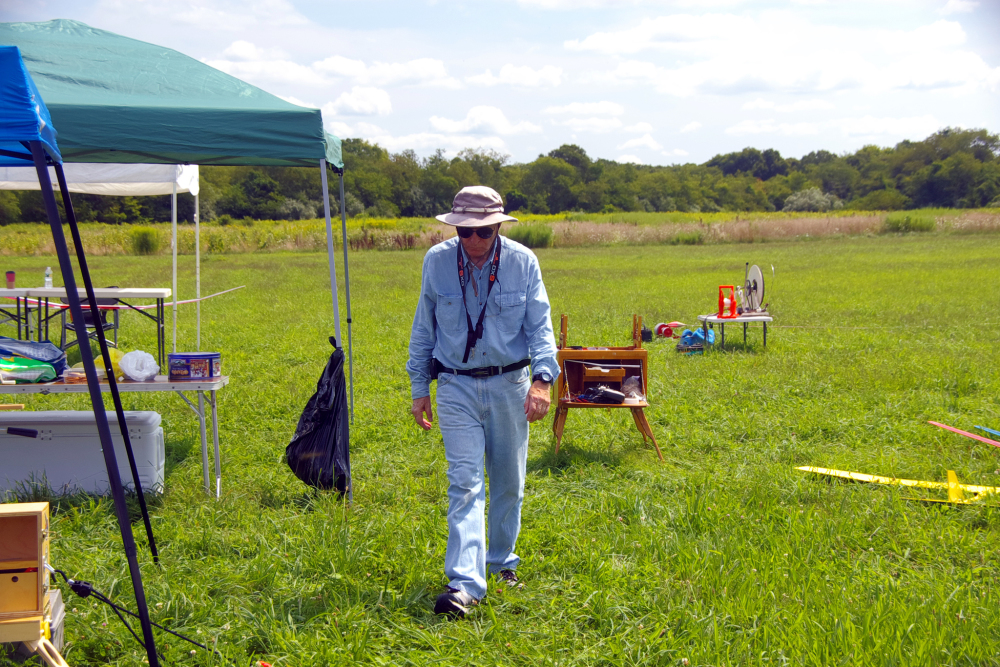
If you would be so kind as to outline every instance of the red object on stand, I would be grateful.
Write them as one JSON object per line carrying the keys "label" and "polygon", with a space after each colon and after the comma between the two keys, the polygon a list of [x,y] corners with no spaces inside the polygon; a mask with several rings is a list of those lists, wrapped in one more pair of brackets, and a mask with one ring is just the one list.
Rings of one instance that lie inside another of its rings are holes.
{"label": "red object on stand", "polygon": [[[735,295],[735,288],[731,285],[719,285],[718,317],[723,318],[735,318],[738,316]],[[727,289],[729,292],[728,297],[725,292]]]}

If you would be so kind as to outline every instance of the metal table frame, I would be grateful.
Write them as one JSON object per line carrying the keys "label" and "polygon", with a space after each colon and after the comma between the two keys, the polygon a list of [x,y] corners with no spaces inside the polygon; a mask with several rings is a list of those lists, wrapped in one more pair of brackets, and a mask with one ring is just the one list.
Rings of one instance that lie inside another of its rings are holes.
{"label": "metal table frame", "polygon": [[[111,298],[119,300],[123,305],[154,321],[157,326],[157,355],[158,363],[163,369],[166,350],[165,339],[165,299],[172,295],[171,288],[94,288],[95,297],[99,299]],[[30,330],[28,298],[35,298],[40,300],[36,305],[37,315],[37,340],[42,341],[42,325],[45,324],[45,340],[49,340],[49,320],[61,314],[65,308],[60,304],[55,314],[49,314],[50,299],[66,297],[66,289],[61,287],[43,288],[26,288],[0,289],[0,297],[14,298],[16,302],[14,318],[8,311],[4,311],[10,319],[17,319],[18,327],[18,338],[21,339],[21,328],[24,321],[26,338],[30,340]],[[123,300],[127,299],[156,299],[156,316],[152,315]],[[83,306],[86,310],[86,292],[82,289],[77,290]],[[21,301],[24,300],[24,313],[22,317]],[[42,314],[43,304],[45,313],[44,318]]]}
{"label": "metal table frame", "polygon": [[[119,381],[117,385],[120,393],[133,392],[167,392],[172,391],[178,394],[195,413],[199,420],[202,451],[203,481],[206,494],[211,494],[208,453],[205,399],[205,392],[209,392],[214,450],[214,462],[216,486],[216,499],[221,496],[221,464],[218,421],[217,391],[228,384],[229,376],[223,376],[209,380],[170,380],[165,376],[157,376],[154,380],[143,382]],[[44,394],[70,393],[87,394],[89,390],[87,383],[69,384],[58,382],[35,384],[0,385],[0,394]],[[198,396],[197,407],[183,392],[197,391]],[[110,384],[101,383],[101,393],[110,393]]]}
{"label": "metal table frame", "polygon": [[703,332],[707,343],[707,330],[709,324],[719,324],[720,332],[720,349],[724,349],[725,343],[725,325],[743,323],[743,330],[744,344],[746,343],[747,327],[747,323],[760,322],[763,324],[763,346],[766,350],[767,338],[767,328],[768,322],[772,322],[773,318],[768,315],[761,315],[739,316],[735,318],[722,318],[714,314],[707,315],[699,315],[698,319],[702,324]]}

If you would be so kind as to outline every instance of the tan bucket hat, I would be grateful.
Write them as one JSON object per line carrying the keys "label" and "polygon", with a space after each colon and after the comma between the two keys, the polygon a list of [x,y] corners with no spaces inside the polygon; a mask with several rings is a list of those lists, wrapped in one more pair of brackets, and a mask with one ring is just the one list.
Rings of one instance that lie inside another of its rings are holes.
{"label": "tan bucket hat", "polygon": [[464,227],[481,227],[509,221],[517,221],[517,218],[504,214],[503,200],[498,192],[486,186],[468,186],[460,190],[454,198],[452,212],[436,216],[436,219],[448,225]]}

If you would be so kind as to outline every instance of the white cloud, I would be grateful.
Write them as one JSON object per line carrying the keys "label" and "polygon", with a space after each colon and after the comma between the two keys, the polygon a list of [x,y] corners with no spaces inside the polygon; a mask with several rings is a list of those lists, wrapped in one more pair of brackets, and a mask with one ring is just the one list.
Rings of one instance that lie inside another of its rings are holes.
{"label": "white cloud", "polygon": [[353,78],[361,80],[367,79],[367,67],[363,61],[346,58],[342,56],[336,55],[314,63],[312,67],[319,73],[337,77],[342,77]]}
{"label": "white cloud", "polygon": [[725,129],[725,133],[734,136],[740,136],[758,134],[776,134],[788,136],[816,135],[820,130],[820,125],[815,123],[777,123],[772,119],[765,120],[745,120]]}
{"label": "white cloud", "polygon": [[371,116],[375,115],[384,116],[390,114],[392,110],[390,96],[386,91],[374,87],[354,86],[350,92],[343,93],[333,102],[323,106],[323,111],[331,115],[354,115]]}
{"label": "white cloud", "polygon": [[460,88],[460,82],[449,75],[443,61],[429,58],[421,58],[399,63],[390,63],[376,62],[369,66],[362,61],[338,56],[334,56],[313,63],[312,67],[319,73],[335,77],[351,78],[360,83],[380,86],[401,85],[425,85],[433,87]]}
{"label": "white cloud", "polygon": [[543,112],[547,114],[601,115],[619,116],[624,114],[625,109],[621,104],[608,101],[585,103],[575,102],[562,106],[552,106],[545,108]]}
{"label": "white cloud", "polygon": [[622,122],[617,118],[604,118],[593,117],[589,118],[570,118],[557,124],[568,127],[575,132],[597,132],[595,133],[607,132],[618,129],[622,127]]}
{"label": "white cloud", "polygon": [[656,151],[661,149],[662,145],[658,142],[648,133],[647,133],[642,136],[630,139],[617,146],[618,150],[630,148],[643,147]]}
{"label": "white cloud", "polygon": [[169,2],[136,2],[132,0],[102,0],[96,4],[104,13],[117,17],[125,17],[132,22],[139,20],[153,22],[158,26],[168,22],[188,26],[196,30],[210,25],[213,31],[243,34],[252,29],[265,27],[298,28],[309,25],[309,21],[287,0],[217,0],[210,2],[203,0],[173,0]]}
{"label": "white cloud", "polygon": [[429,58],[423,58],[402,62],[390,63],[378,62],[368,65],[363,61],[336,55],[306,66],[293,61],[281,50],[261,48],[248,41],[237,40],[224,50],[225,59],[206,61],[210,65],[227,73],[253,83],[294,84],[315,87],[325,87],[338,80],[346,78],[362,86],[418,85],[430,87],[460,88],[462,83],[448,74],[443,61]]}
{"label": "white cloud", "polygon": [[[869,94],[891,90],[954,88],[970,91],[981,89],[993,91],[1000,87],[1000,67],[992,67],[965,46],[967,36],[958,22],[940,20],[908,30],[809,22],[806,14],[784,11],[766,11],[753,15],[704,14],[696,16],[682,14],[646,19],[626,29],[597,33],[563,43],[568,50],[632,57],[618,62],[614,69],[589,75],[590,82],[645,86],[680,98],[701,94],[743,94],[754,92],[822,93],[858,88]],[[648,60],[633,59],[640,51],[655,54]]]}
{"label": "white cloud", "polygon": [[223,55],[227,56],[232,59],[250,61],[259,60],[280,60],[287,59],[288,55],[283,51],[279,49],[261,48],[249,42],[242,40],[237,40],[223,51]]}
{"label": "white cloud", "polygon": [[500,108],[489,106],[476,106],[469,110],[465,119],[457,121],[436,116],[430,118],[431,125],[440,132],[451,134],[487,134],[510,135],[541,132],[541,127],[527,121],[516,123],[510,122]]}
{"label": "white cloud", "polygon": [[263,86],[269,83],[276,83],[312,86],[320,86],[326,83],[325,79],[310,68],[288,60],[257,60],[251,61],[209,60],[203,62],[217,69],[245,81]]}
{"label": "white cloud", "polygon": [[937,11],[943,15],[948,15],[956,13],[964,13],[971,12],[977,8],[980,3],[972,0],[949,0],[946,4]]}
{"label": "white cloud", "polygon": [[680,130],[681,133],[685,133],[689,132],[694,131],[702,127],[701,123],[697,121],[693,121],[683,126]]}
{"label": "white cloud", "polygon": [[516,66],[512,64],[506,64],[499,70],[499,76],[494,76],[491,69],[482,74],[466,77],[466,81],[473,84],[489,86],[501,84],[529,87],[558,86],[561,82],[563,72],[562,68],[549,65],[544,66],[538,69],[534,69],[528,66]]}
{"label": "white cloud", "polygon": [[805,136],[825,133],[838,132],[845,137],[859,140],[868,139],[872,140],[911,137],[925,137],[941,128],[941,123],[932,115],[925,115],[917,117],[876,117],[867,115],[862,117],[848,117],[822,122],[779,123],[772,119],[760,120],[744,120],[725,129],[725,133],[732,136],[761,135],[794,136]]}
{"label": "white cloud", "polygon": [[414,133],[397,136],[379,126],[364,121],[350,124],[335,120],[325,121],[325,128],[341,138],[360,138],[377,144],[391,152],[396,152],[408,149],[427,150],[443,149],[447,155],[453,156],[464,148],[488,148],[506,152],[507,148],[503,139],[497,136],[475,136],[466,134]]}
{"label": "white cloud", "polygon": [[624,127],[624,131],[628,132],[643,133],[652,132],[653,128],[651,124],[644,122],[637,122],[637,123]]}
{"label": "white cloud", "polygon": [[664,6],[705,8],[718,7],[733,7],[745,3],[747,0],[517,0],[518,4],[524,7],[547,10],[576,10],[583,7],[590,8],[603,8],[620,9],[624,6]]}
{"label": "white cloud", "polygon": [[742,105],[742,109],[746,110],[761,109],[767,109],[782,112],[791,112],[834,109],[834,105],[828,101],[819,99],[800,100],[787,104],[779,104],[762,98],[758,98]]}
{"label": "white cloud", "polygon": [[869,115],[858,118],[844,118],[830,122],[831,126],[839,130],[844,136],[861,138],[866,137],[883,137],[916,138],[925,137],[940,129],[943,124],[930,114],[917,117],[905,117],[901,118],[887,117],[879,118]]}
{"label": "white cloud", "polygon": [[663,151],[662,155],[669,157],[683,157],[689,155],[688,151],[682,149],[678,149],[674,149],[669,151]]}
{"label": "white cloud", "polygon": [[618,157],[616,161],[620,163],[625,163],[644,164],[644,161],[640,157],[633,155],[629,154],[625,154]]}

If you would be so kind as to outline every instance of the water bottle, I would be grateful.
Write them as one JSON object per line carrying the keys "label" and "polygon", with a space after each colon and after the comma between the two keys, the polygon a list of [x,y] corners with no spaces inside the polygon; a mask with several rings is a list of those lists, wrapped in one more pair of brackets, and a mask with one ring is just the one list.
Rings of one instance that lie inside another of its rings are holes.
{"label": "water bottle", "polygon": [[45,288],[53,288],[53,276],[51,267],[47,267],[45,272],[44,285]]}

